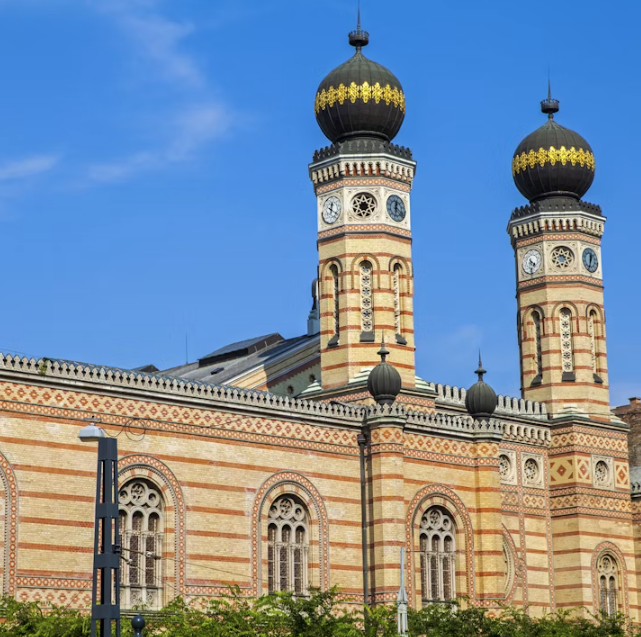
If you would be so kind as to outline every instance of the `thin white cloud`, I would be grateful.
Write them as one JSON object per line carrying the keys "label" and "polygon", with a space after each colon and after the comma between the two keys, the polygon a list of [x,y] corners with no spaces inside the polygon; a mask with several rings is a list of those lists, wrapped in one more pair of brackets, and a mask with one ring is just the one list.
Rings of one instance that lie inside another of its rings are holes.
{"label": "thin white cloud", "polygon": [[0,163],[0,181],[14,181],[36,176],[48,172],[57,166],[61,158],[57,155],[35,155],[29,157],[8,161],[4,163]]}
{"label": "thin white cloud", "polygon": [[171,20],[157,12],[155,0],[97,0],[94,4],[100,11],[112,17],[116,23],[131,39],[141,54],[153,63],[154,69],[165,78],[195,88],[206,87],[206,78],[192,57],[180,50],[181,42],[195,31],[193,24]]}
{"label": "thin white cloud", "polygon": [[174,118],[173,124],[169,126],[171,139],[159,150],[138,152],[113,162],[101,163],[90,166],[88,173],[88,181],[96,183],[104,183],[121,182],[138,174],[167,167],[172,164],[189,161],[204,147],[213,140],[225,134],[233,124],[233,119],[218,103],[206,103],[187,107]]}

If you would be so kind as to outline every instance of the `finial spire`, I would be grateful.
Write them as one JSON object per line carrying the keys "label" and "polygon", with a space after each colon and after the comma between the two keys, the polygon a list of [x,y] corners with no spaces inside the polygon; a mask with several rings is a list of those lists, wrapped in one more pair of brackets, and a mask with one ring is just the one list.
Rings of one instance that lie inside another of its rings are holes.
{"label": "finial spire", "polygon": [[357,29],[349,33],[349,43],[356,48],[357,53],[361,52],[361,48],[367,45],[369,40],[369,35],[366,31],[362,31],[361,26],[361,17],[360,0],[358,0],[357,19]]}
{"label": "finial spire", "polygon": [[381,344],[381,349],[377,352],[380,357],[381,355],[381,360],[384,364],[386,361],[386,357],[391,353],[386,349],[385,344],[384,336],[383,336]]}
{"label": "finial spire", "polygon": [[542,112],[548,114],[548,118],[552,120],[554,116],[554,113],[558,112],[559,108],[559,101],[552,98],[551,91],[551,86],[550,73],[548,68],[548,94],[546,99],[541,102],[541,108]]}
{"label": "finial spire", "polygon": [[481,352],[479,349],[479,359],[478,368],[475,372],[478,376],[478,382],[483,381],[483,375],[488,372],[486,372],[482,365]]}

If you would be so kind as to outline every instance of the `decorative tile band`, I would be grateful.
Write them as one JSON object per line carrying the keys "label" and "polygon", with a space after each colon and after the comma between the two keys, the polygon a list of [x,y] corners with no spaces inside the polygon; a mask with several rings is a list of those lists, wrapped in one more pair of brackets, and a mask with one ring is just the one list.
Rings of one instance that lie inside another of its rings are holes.
{"label": "decorative tile band", "polygon": [[404,113],[406,108],[405,95],[398,87],[393,88],[388,84],[383,87],[377,82],[371,86],[366,80],[361,86],[352,81],[349,86],[345,86],[342,82],[336,89],[332,85],[327,89],[323,89],[316,94],[314,109],[316,114],[328,107],[333,107],[335,103],[343,104],[347,99],[353,104],[359,99],[366,103],[372,100],[377,104],[384,100],[387,105],[392,104]]}
{"label": "decorative tile band", "polygon": [[563,145],[558,149],[551,145],[549,149],[545,149],[541,147],[538,151],[530,150],[527,154],[525,151],[513,158],[512,167],[512,171],[513,175],[523,172],[528,168],[532,169],[536,166],[544,167],[547,162],[553,167],[557,162],[566,165],[569,161],[574,167],[577,163],[582,167],[587,166],[593,173],[595,170],[595,159],[593,153],[582,149],[577,149],[573,146],[568,149]]}

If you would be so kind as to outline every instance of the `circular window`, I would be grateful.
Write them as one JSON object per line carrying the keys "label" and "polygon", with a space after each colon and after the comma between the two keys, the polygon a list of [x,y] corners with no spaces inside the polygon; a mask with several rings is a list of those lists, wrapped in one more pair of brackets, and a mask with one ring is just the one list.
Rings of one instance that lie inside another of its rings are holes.
{"label": "circular window", "polygon": [[375,212],[377,203],[375,198],[370,193],[358,193],[352,200],[352,212],[356,217],[364,219],[371,217]]}
{"label": "circular window", "polygon": [[538,481],[539,475],[539,467],[537,461],[532,458],[528,458],[524,464],[524,472],[525,478],[528,483],[534,483]]}
{"label": "circular window", "polygon": [[569,268],[574,262],[574,254],[570,249],[564,246],[559,246],[554,248],[551,254],[551,260],[554,267],[561,270]]}
{"label": "circular window", "polygon": [[506,479],[510,477],[512,467],[510,459],[507,455],[500,455],[499,460],[499,471],[501,479]]}
{"label": "circular window", "polygon": [[609,468],[606,462],[601,460],[596,463],[595,468],[595,482],[600,485],[606,485],[609,481]]}

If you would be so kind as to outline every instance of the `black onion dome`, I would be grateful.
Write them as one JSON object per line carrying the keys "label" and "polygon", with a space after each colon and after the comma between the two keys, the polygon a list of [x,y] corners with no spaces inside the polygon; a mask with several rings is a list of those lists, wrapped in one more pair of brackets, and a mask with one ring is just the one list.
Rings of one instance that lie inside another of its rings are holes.
{"label": "black onion dome", "polygon": [[351,137],[377,137],[389,142],[398,134],[405,116],[405,97],[400,82],[388,69],[364,56],[361,50],[368,43],[369,37],[368,33],[361,30],[359,25],[356,31],[349,34],[350,43],[357,48],[353,57],[329,73],[320,84],[316,95],[314,107],[318,124],[325,135],[333,143],[346,140]]}
{"label": "black onion dome", "polygon": [[398,371],[390,364],[386,362],[386,358],[389,353],[383,342],[378,353],[381,357],[381,362],[370,373],[368,380],[368,390],[375,400],[379,405],[392,404],[395,400],[401,390],[401,377]]}
{"label": "black onion dome", "polygon": [[548,115],[548,122],[525,138],[516,149],[512,162],[512,173],[515,184],[520,192],[531,202],[550,196],[568,196],[579,200],[587,191],[593,182],[595,171],[595,161],[591,147],[581,135],[554,122],[554,113],[559,111],[559,101],[549,97],[541,102],[541,110]]}
{"label": "black onion dome", "polygon": [[478,381],[470,387],[466,394],[465,404],[468,412],[475,417],[489,417],[493,414],[497,407],[497,396],[492,387],[483,381],[483,376],[487,371],[483,369],[480,354],[479,356],[479,366],[475,373],[478,375]]}

